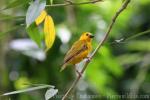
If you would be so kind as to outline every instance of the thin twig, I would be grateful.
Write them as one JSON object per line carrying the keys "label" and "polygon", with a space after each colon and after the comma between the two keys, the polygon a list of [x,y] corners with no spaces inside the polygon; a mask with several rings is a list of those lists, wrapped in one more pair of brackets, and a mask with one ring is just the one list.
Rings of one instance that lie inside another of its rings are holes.
{"label": "thin twig", "polygon": [[46,7],[55,7],[66,6],[75,5],[79,5],[90,4],[94,4],[98,2],[102,2],[104,0],[95,0],[91,1],[83,2],[75,3],[71,1],[67,1],[66,3],[58,4],[46,5]]}
{"label": "thin twig", "polygon": [[[126,8],[128,5],[130,1],[131,0],[126,0],[121,7],[115,14],[112,19],[107,31],[105,34],[105,35],[102,41],[100,41],[97,47],[94,51],[90,57],[90,59],[93,59],[94,56],[103,44],[106,40],[107,39],[110,32],[111,31],[114,24],[116,20],[120,14],[125,8],[126,10]],[[62,100],[65,100],[69,94],[73,89],[76,85],[80,79],[81,77],[81,75],[79,75],[75,81],[73,83],[69,89],[63,97]],[[87,66],[90,62],[88,59],[85,63],[85,64],[81,72],[81,74],[84,72],[87,67]]]}
{"label": "thin twig", "polygon": [[120,44],[130,42],[130,40],[134,39],[140,36],[150,33],[150,29],[148,29],[148,30],[137,33],[133,33],[135,34],[128,37],[126,37],[126,36],[119,39],[115,40],[114,41],[109,43],[110,45],[113,44]]}
{"label": "thin twig", "polygon": [[150,33],[150,29],[148,29],[148,30],[140,32],[141,33],[136,33],[136,34],[129,37],[124,40],[126,41],[131,40],[145,34]]}

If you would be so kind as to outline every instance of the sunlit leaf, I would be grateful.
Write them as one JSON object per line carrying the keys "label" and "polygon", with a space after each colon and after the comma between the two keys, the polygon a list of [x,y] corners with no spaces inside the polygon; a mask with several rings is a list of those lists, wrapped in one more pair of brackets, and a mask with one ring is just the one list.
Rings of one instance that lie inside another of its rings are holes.
{"label": "sunlit leaf", "polygon": [[18,90],[28,88],[29,86],[23,84],[26,83],[30,83],[29,79],[27,77],[23,76],[19,77],[14,83],[14,87]]}
{"label": "sunlit leaf", "polygon": [[54,42],[55,38],[55,29],[53,20],[51,16],[47,15],[45,19],[44,26],[45,39],[46,51],[51,48]]}
{"label": "sunlit leaf", "polygon": [[[95,59],[94,63],[90,63],[92,64],[88,65],[93,67],[88,67],[86,73],[88,81],[88,82],[94,86],[96,91],[102,94],[103,95],[107,95],[107,93],[112,94],[112,90],[115,94],[115,91],[111,88],[107,86],[110,82],[110,85],[113,81],[113,78],[108,74],[107,70],[104,70],[102,63],[102,61],[98,59],[101,59],[99,58],[95,58]],[[109,88],[111,91],[108,91]]]}
{"label": "sunlit leaf", "polygon": [[35,23],[31,24],[27,29],[27,31],[31,39],[36,42],[39,47],[41,47],[42,38],[42,34],[43,33],[39,32],[38,28],[35,24]]}
{"label": "sunlit leaf", "polygon": [[101,54],[102,58],[102,60],[101,60],[104,65],[102,65],[106,67],[105,68],[117,77],[121,76],[123,72],[122,68],[117,60],[118,59],[116,59],[112,56],[110,51],[106,46],[102,46],[100,51],[98,52]]}
{"label": "sunlit leaf", "polygon": [[40,15],[36,18],[36,21],[35,19],[36,25],[37,25],[41,24],[44,20],[47,14],[48,13],[44,10],[43,10]]}
{"label": "sunlit leaf", "polygon": [[51,6],[53,4],[53,0],[50,0]]}
{"label": "sunlit leaf", "polygon": [[43,11],[46,5],[46,1],[44,0],[36,0],[32,3],[31,4],[28,9],[26,15],[26,23],[27,27],[34,22],[36,18],[40,15],[41,11]]}
{"label": "sunlit leaf", "polygon": [[58,90],[59,89],[55,89],[51,88],[47,90],[45,94],[45,100],[48,100],[52,97],[57,94]]}

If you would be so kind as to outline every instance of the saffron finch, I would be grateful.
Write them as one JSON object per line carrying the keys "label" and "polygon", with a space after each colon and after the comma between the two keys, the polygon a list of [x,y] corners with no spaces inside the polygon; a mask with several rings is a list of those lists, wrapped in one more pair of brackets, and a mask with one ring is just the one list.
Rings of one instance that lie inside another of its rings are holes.
{"label": "saffron finch", "polygon": [[[80,36],[79,40],[78,40],[73,44],[71,48],[67,53],[64,59],[64,61],[60,71],[63,71],[66,67],[67,65],[72,64],[74,65],[82,61],[83,59],[87,58],[89,57],[87,57],[90,52],[91,52],[92,48],[91,41],[92,43],[92,38],[94,37],[91,33],[87,32],[85,32]],[[75,70],[79,73],[77,74],[80,74],[77,70]]]}

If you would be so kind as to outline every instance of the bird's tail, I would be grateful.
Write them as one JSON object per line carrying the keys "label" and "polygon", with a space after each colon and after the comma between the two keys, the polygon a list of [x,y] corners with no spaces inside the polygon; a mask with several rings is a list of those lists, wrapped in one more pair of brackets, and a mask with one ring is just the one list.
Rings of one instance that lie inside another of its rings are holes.
{"label": "bird's tail", "polygon": [[66,67],[66,64],[63,64],[60,70],[61,73]]}

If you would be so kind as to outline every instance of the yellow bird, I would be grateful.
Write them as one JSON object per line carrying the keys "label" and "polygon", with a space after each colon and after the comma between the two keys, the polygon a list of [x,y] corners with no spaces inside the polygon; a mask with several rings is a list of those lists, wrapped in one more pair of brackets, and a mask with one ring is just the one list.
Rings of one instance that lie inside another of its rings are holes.
{"label": "yellow bird", "polygon": [[[67,53],[64,59],[64,61],[60,71],[64,70],[65,69],[67,65],[72,64],[74,65],[82,61],[83,59],[87,58],[89,57],[87,57],[90,52],[91,52],[92,48],[91,41],[92,43],[92,38],[94,37],[91,33],[87,32],[84,32],[81,36],[79,40],[74,43],[71,48]],[[76,70],[78,74],[81,74],[77,71],[79,70]]]}

